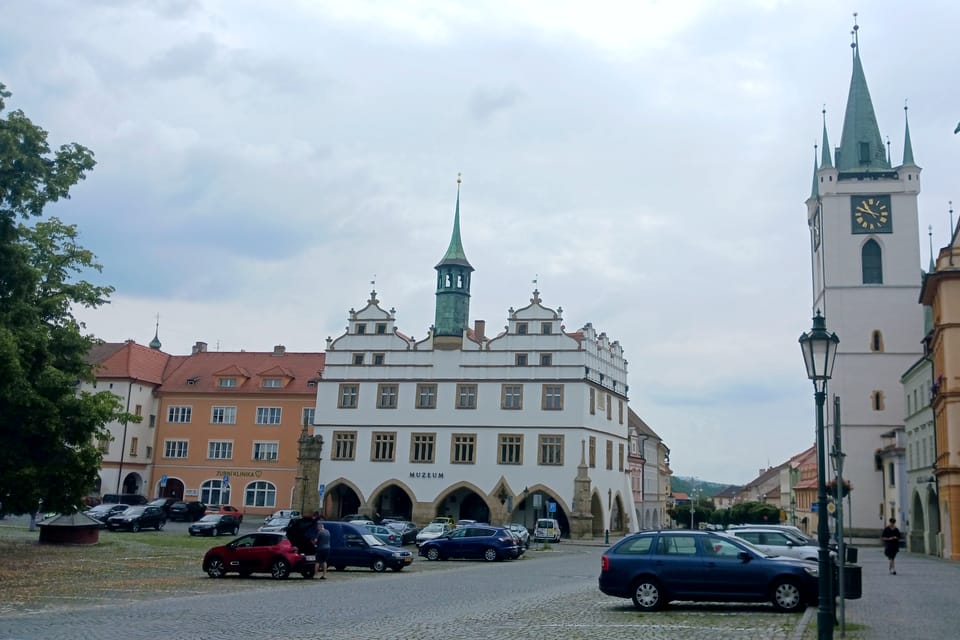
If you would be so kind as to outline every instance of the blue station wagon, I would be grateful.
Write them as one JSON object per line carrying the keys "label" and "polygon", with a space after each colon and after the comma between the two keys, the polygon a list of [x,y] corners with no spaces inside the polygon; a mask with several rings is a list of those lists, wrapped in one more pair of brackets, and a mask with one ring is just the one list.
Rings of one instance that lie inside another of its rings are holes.
{"label": "blue station wagon", "polygon": [[818,569],[817,564],[803,560],[768,555],[744,541],[721,533],[705,531],[674,530],[642,532],[628,536],[609,548],[602,557],[599,587],[604,594],[622,598],[631,598],[638,610],[655,611],[671,601],[730,602],[771,602],[777,610],[788,612],[800,611],[809,604],[814,605],[818,599]]}

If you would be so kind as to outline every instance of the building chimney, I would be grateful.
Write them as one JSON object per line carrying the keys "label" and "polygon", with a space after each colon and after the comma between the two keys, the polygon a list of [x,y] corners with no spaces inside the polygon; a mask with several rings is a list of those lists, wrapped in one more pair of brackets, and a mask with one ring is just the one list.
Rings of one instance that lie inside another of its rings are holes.
{"label": "building chimney", "polygon": [[283,355],[285,352],[285,346],[283,345],[275,345],[273,349],[273,355]]}
{"label": "building chimney", "polygon": [[475,324],[474,331],[476,338],[481,341],[485,339],[485,320],[475,320]]}
{"label": "building chimney", "polygon": [[207,350],[207,342],[197,341],[192,348],[192,354],[196,354],[208,351]]}

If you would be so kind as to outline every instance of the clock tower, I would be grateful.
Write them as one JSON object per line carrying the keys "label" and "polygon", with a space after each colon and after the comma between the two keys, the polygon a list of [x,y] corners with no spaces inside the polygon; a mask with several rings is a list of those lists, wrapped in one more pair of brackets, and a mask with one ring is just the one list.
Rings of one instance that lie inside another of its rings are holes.
{"label": "clock tower", "polygon": [[[813,296],[812,313],[823,312],[829,329],[840,338],[834,371],[827,393],[839,397],[845,479],[852,484],[851,535],[878,535],[888,517],[895,517],[902,522],[906,504],[884,504],[883,487],[900,481],[874,457],[885,435],[902,431],[905,412],[900,377],[922,357],[923,311],[918,301],[921,279],[918,214],[921,169],[915,164],[906,113],[902,163],[895,167],[891,162],[889,142],[885,148],[870,96],[860,56],[857,25],[852,46],[852,73],[839,148],[830,151],[824,112],[822,151],[815,169],[811,195],[806,202],[810,237]],[[833,401],[828,401],[827,443],[833,442]]]}

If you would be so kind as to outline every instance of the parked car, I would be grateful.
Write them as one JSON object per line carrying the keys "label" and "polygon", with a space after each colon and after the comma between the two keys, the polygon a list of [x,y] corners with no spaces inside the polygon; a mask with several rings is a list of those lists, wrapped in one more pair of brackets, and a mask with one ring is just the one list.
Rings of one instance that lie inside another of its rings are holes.
{"label": "parked car", "polygon": [[243,517],[243,513],[235,507],[230,505],[206,505],[205,514],[213,514],[230,515],[238,519],[238,521],[242,523]]}
{"label": "parked car", "polygon": [[202,502],[194,501],[179,501],[170,506],[169,513],[169,519],[173,521],[179,520],[193,522],[198,520],[205,514],[206,506]]}
{"label": "parked car", "polygon": [[513,535],[502,527],[475,525],[468,525],[448,532],[434,539],[424,542],[419,549],[419,554],[431,560],[441,560],[449,558],[481,558],[488,561],[493,561],[514,558],[518,555],[517,542]]}
{"label": "parked car", "polygon": [[548,518],[540,518],[537,521],[534,531],[533,538],[538,541],[547,541],[559,543],[561,538],[561,531],[560,526],[556,519]]}
{"label": "parked car", "polygon": [[159,498],[152,500],[147,503],[149,506],[153,506],[160,507],[169,519],[169,510],[171,506],[177,502],[177,499],[168,497],[166,498]]}
{"label": "parked car", "polygon": [[503,527],[504,531],[505,531],[514,539],[515,547],[515,551],[513,557],[514,559],[518,558],[525,553],[526,547],[520,538],[519,534],[508,527]]}
{"label": "parked car", "polygon": [[96,506],[89,509],[84,512],[85,514],[101,523],[101,528],[105,528],[107,519],[112,516],[121,513],[127,509],[130,505],[118,504],[112,504],[109,503]]}
{"label": "parked car", "polygon": [[671,530],[667,531],[648,531],[629,535],[610,547],[602,556],[599,588],[604,594],[622,598],[631,598],[636,608],[646,611],[654,611],[675,600],[718,602],[753,602],[770,601],[776,609],[792,613],[818,601],[818,569],[816,564],[791,558],[770,556],[745,541],[723,533],[706,531]]}
{"label": "parked car", "polygon": [[768,529],[782,531],[786,532],[794,537],[804,540],[809,544],[816,546],[817,542],[815,538],[809,536],[796,526],[781,524],[740,524],[736,525],[731,525],[726,529],[729,534],[735,529]]}
{"label": "parked car", "polygon": [[365,528],[371,533],[385,544],[393,546],[402,546],[401,536],[395,531],[387,527],[373,524],[364,524]]}
{"label": "parked car", "polygon": [[121,513],[111,516],[107,520],[107,527],[110,531],[122,529],[137,532],[144,528],[154,527],[158,532],[165,526],[167,519],[162,509],[158,507],[142,505],[129,507]]}
{"label": "parked car", "polygon": [[413,522],[407,521],[391,521],[386,526],[398,533],[401,536],[400,545],[413,544],[416,542],[416,537],[420,530]]}
{"label": "parked car", "polygon": [[202,564],[203,571],[213,578],[222,578],[228,573],[237,573],[243,578],[255,573],[268,573],[275,579],[287,579],[291,572],[296,572],[309,579],[314,577],[316,568],[314,556],[305,556],[281,533],[268,533],[258,532],[244,535],[227,544],[209,549],[204,556]]}
{"label": "parked car", "polygon": [[817,562],[819,557],[819,546],[808,543],[806,539],[799,538],[788,532],[774,529],[740,527],[730,530],[726,533],[745,540],[770,555],[777,555]]}
{"label": "parked car", "polygon": [[422,545],[426,541],[431,540],[443,535],[451,530],[451,526],[446,523],[436,522],[429,524],[417,533],[415,541],[418,546]]}
{"label": "parked car", "polygon": [[456,525],[452,517],[446,516],[439,516],[432,519],[430,524],[439,523],[448,525],[450,529],[454,529]]}
{"label": "parked car", "polygon": [[518,535],[522,544],[523,544],[525,549],[529,549],[531,537],[529,530],[524,525],[517,523],[511,523],[507,528]]}
{"label": "parked car", "polygon": [[294,518],[285,516],[275,517],[269,520],[257,529],[258,532],[278,532],[282,533],[285,532]]}
{"label": "parked car", "polygon": [[383,572],[388,568],[398,572],[413,562],[413,554],[409,551],[397,547],[386,545],[363,527],[340,521],[324,521],[323,525],[330,533],[330,550],[327,564],[342,572],[347,566],[368,567],[376,572]]}
{"label": "parked car", "polygon": [[346,522],[350,522],[356,520],[369,520],[369,516],[361,514],[351,514],[341,517],[340,521]]}
{"label": "parked car", "polygon": [[271,520],[277,518],[287,518],[289,519],[298,518],[301,516],[301,512],[298,510],[285,509],[276,511],[272,514],[264,518],[264,524],[266,524]]}
{"label": "parked car", "polygon": [[239,522],[234,516],[219,514],[206,514],[199,520],[188,527],[188,533],[192,536],[201,535],[218,536],[222,534],[231,535],[236,535],[239,530]]}
{"label": "parked car", "polygon": [[148,501],[146,497],[138,494],[104,494],[101,498],[101,503],[134,505],[142,505],[147,504]]}

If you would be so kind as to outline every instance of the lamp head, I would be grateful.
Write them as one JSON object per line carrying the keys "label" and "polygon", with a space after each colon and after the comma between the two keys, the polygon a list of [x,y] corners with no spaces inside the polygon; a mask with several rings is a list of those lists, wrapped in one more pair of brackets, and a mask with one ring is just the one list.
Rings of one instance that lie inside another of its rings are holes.
{"label": "lamp head", "polygon": [[813,320],[813,328],[800,336],[799,340],[808,377],[816,384],[830,379],[835,361],[836,352],[839,339],[836,335],[826,329],[825,319],[818,310]]}

